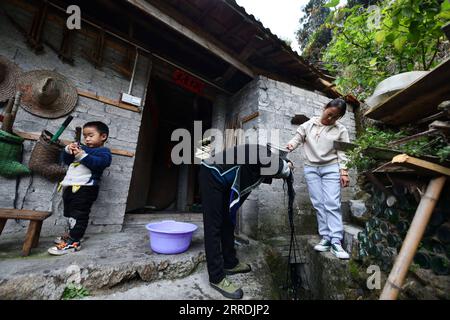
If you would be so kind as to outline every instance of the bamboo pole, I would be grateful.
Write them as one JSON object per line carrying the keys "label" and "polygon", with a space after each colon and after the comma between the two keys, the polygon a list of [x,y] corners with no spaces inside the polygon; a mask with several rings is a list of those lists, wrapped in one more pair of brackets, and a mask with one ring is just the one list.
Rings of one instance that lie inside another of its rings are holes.
{"label": "bamboo pole", "polygon": [[12,132],[10,132],[12,125],[10,125],[12,120],[12,111],[14,103],[14,98],[10,98],[12,99],[9,99],[7,105],[5,109],[3,122],[0,130],[10,133]]}
{"label": "bamboo pole", "polygon": [[437,178],[432,179],[429,183],[425,193],[422,197],[402,246],[380,296],[380,300],[396,300],[400,290],[406,277],[407,272],[411,264],[430,218],[446,180],[445,175]]}

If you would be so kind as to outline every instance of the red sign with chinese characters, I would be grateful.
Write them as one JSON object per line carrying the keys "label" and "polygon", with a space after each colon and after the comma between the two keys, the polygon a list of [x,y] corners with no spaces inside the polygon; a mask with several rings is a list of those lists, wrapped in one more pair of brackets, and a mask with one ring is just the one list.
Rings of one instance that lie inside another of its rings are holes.
{"label": "red sign with chinese characters", "polygon": [[205,83],[195,78],[182,70],[176,69],[173,73],[173,79],[175,83],[184,88],[188,90],[197,94],[202,94],[205,87]]}

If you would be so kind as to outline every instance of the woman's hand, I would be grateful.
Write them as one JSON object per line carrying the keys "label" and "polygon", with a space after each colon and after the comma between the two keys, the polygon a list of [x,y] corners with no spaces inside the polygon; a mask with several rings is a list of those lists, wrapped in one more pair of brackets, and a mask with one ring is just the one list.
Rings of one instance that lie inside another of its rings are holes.
{"label": "woman's hand", "polygon": [[286,148],[290,151],[294,150],[294,148],[292,144],[288,143],[286,146]]}
{"label": "woman's hand", "polygon": [[348,173],[346,170],[341,170],[340,173],[340,178],[341,186],[344,187],[348,187],[350,181]]}
{"label": "woman's hand", "polygon": [[295,169],[293,162],[292,161],[288,161],[288,166],[293,173]]}

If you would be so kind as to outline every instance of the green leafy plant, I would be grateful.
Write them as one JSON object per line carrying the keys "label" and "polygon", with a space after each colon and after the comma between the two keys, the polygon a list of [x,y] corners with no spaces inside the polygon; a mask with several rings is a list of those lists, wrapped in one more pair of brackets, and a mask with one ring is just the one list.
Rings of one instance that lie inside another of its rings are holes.
{"label": "green leafy plant", "polygon": [[343,92],[351,92],[361,99],[368,97],[379,82],[392,75],[413,70],[430,70],[446,56],[437,54],[443,50],[441,45],[446,39],[441,29],[444,24],[450,20],[450,6],[449,1],[435,0],[400,0],[394,1],[384,0],[376,2],[376,6],[367,6],[359,5],[341,8],[331,11],[326,21],[326,26],[333,30],[333,40],[329,43],[323,58],[326,67],[337,74],[336,85]]}
{"label": "green leafy plant", "polygon": [[63,300],[78,299],[86,297],[90,295],[89,291],[80,285],[69,283],[64,290],[62,297]]}
{"label": "green leafy plant", "polygon": [[450,159],[450,146],[445,146],[443,147],[437,151],[436,155],[439,157],[441,162],[447,159]]}
{"label": "green leafy plant", "polygon": [[384,130],[374,127],[368,127],[365,131],[354,143],[356,146],[355,148],[346,152],[349,160],[348,164],[349,168],[355,168],[359,171],[364,171],[374,167],[377,163],[377,160],[365,153],[366,149],[371,147],[392,149],[413,156],[418,157],[426,155],[435,156],[439,157],[441,162],[450,158],[450,147],[441,136],[433,137],[422,137],[418,139],[409,141],[403,144],[393,146],[389,146],[389,143],[411,135],[407,130],[403,130],[396,132],[389,130]]}
{"label": "green leafy plant", "polygon": [[420,269],[420,265],[416,264],[417,263],[412,263],[409,268],[409,271],[414,273],[418,271]]}

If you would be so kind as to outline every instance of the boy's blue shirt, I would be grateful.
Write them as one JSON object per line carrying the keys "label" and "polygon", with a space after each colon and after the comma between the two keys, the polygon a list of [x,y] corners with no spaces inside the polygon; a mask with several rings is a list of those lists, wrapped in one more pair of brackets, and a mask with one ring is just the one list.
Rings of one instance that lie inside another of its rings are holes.
{"label": "boy's blue shirt", "polygon": [[[109,148],[104,147],[90,148],[81,144],[81,149],[88,155],[79,161],[79,162],[91,170],[92,176],[93,181],[95,186],[100,180],[104,170],[111,165],[112,159],[111,152]],[[63,157],[63,162],[67,165],[69,165],[76,160],[75,159],[74,155],[69,154],[62,150]]]}

